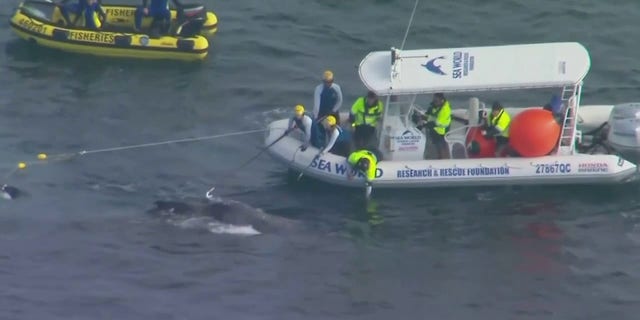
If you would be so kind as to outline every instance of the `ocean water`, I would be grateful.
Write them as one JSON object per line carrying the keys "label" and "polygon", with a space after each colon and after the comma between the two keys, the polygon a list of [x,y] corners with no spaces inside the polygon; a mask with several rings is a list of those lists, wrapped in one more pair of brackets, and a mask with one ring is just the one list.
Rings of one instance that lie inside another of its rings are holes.
{"label": "ocean water", "polygon": [[[256,154],[262,146],[262,132],[197,142],[88,154],[70,160],[31,165],[22,171],[11,173],[18,161],[35,161],[37,153],[57,154],[262,129],[271,121],[286,116],[294,104],[312,105],[313,90],[325,69],[332,69],[345,97],[345,108],[366,91],[357,74],[357,64],[369,51],[400,47],[415,1],[368,0],[332,1],[203,1],[218,16],[220,25],[206,61],[198,64],[128,61],[80,56],[32,47],[12,34],[8,22],[18,1],[1,2],[2,28],[0,32],[0,167],[3,181],[26,191],[25,197],[0,202],[0,314],[2,319],[475,319],[636,319],[640,309],[640,255],[640,186],[602,187],[451,188],[404,191],[376,191],[374,202],[365,207],[357,192],[288,177],[286,169],[265,155],[240,170],[239,165]],[[521,1],[420,1],[405,47],[409,49],[558,41],[580,41],[589,51],[593,62],[583,88],[583,105],[637,101],[640,88],[636,35],[640,10],[636,1]],[[223,199],[232,199],[262,211],[236,208],[242,214],[264,215],[268,228],[215,221],[203,214],[150,214],[154,201],[202,197],[212,185]],[[504,98],[507,103],[534,103],[536,97],[524,93]]]}

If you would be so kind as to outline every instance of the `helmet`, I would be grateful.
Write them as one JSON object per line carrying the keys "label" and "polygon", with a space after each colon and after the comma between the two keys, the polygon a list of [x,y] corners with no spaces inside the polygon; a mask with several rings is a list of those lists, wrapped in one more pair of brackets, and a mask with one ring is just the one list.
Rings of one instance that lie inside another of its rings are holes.
{"label": "helmet", "polygon": [[336,118],[332,115],[328,115],[326,118],[326,122],[331,126],[336,125]]}
{"label": "helmet", "polygon": [[303,106],[304,105],[297,104],[299,105],[296,105],[294,110],[296,115],[301,115],[303,114],[305,110]]}
{"label": "helmet", "polygon": [[333,81],[333,75],[332,71],[328,70],[325,70],[323,74],[323,80],[326,81]]}
{"label": "helmet", "polygon": [[369,169],[370,163],[369,159],[363,157],[358,160],[358,167],[365,171]]}

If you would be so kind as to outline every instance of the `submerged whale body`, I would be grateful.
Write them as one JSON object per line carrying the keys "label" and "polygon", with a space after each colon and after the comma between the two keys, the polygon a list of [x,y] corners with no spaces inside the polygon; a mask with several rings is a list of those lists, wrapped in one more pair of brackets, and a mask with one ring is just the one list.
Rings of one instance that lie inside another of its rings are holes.
{"label": "submerged whale body", "polygon": [[18,188],[4,184],[0,189],[0,194],[4,199],[11,200],[21,196],[24,193],[18,189]]}
{"label": "submerged whale body", "polygon": [[239,226],[250,226],[262,233],[267,232],[273,232],[285,229],[290,229],[297,225],[295,221],[289,219],[268,214],[262,210],[236,200],[222,199],[211,200],[193,199],[194,200],[182,201],[161,200],[154,202],[155,207],[149,210],[148,213],[167,216],[198,217],[209,217],[221,223]]}

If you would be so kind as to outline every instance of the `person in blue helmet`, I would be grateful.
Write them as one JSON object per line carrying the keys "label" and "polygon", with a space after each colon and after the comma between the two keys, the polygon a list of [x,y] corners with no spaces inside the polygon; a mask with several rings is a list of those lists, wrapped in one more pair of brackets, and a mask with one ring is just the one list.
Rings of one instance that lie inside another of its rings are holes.
{"label": "person in blue helmet", "polygon": [[[142,21],[143,17],[149,16],[153,17],[154,21],[160,21],[165,23],[165,25],[169,25],[171,19],[171,15],[169,7],[169,0],[148,0],[143,0],[143,5],[137,8],[135,15],[135,23],[134,27],[137,32],[141,29]],[[183,5],[177,0],[171,0],[177,7],[181,7]]]}
{"label": "person in blue helmet", "polygon": [[[78,2],[67,5],[61,5],[60,10],[67,24],[74,26],[76,25],[80,17],[84,17],[85,21],[85,27],[94,30],[102,28],[102,22],[106,20],[106,14],[102,7],[102,0],[79,0]],[[72,13],[76,15],[75,19],[72,22],[68,13]],[[102,20],[96,18],[95,13],[97,12]]]}

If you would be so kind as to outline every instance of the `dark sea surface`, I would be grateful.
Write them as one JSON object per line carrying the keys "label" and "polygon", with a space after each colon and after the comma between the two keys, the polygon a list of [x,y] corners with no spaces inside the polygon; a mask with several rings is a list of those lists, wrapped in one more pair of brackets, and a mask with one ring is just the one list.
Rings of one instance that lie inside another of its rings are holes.
{"label": "dark sea surface", "polygon": [[[13,201],[0,200],[0,319],[638,319],[640,315],[640,186],[603,187],[451,188],[404,191],[376,191],[374,202],[365,208],[358,192],[288,178],[286,169],[265,155],[241,170],[235,169],[261,149],[264,134],[257,133],[197,142],[88,154],[65,161],[30,166],[2,179],[28,193]],[[19,161],[36,161],[37,153],[57,154],[259,129],[286,115],[297,102],[311,107],[313,90],[325,68],[333,70],[345,96],[344,109],[366,91],[357,74],[357,65],[368,52],[400,46],[415,1],[351,0],[300,1],[284,0],[203,1],[218,16],[220,24],[207,60],[197,64],[127,61],[73,55],[32,47],[11,32],[8,22],[18,1],[1,1],[0,62],[0,170],[9,174]],[[592,66],[583,90],[583,104],[607,104],[640,100],[639,28],[640,4],[636,0],[496,1],[475,0],[421,1],[404,49],[579,40],[591,52]],[[170,216],[147,213],[155,201],[203,196],[212,185],[223,199],[236,200],[264,211],[273,222],[270,229],[255,236],[255,228],[222,224],[200,216]]]}

